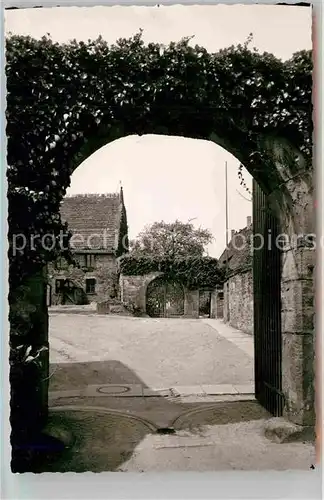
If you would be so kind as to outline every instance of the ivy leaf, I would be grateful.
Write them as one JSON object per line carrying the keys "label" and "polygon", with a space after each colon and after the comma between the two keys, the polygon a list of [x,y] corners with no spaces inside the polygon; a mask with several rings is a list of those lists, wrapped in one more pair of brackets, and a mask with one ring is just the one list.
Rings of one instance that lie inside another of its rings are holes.
{"label": "ivy leaf", "polygon": [[[67,228],[62,224],[59,212],[60,203],[70,183],[71,172],[85,159],[103,145],[122,136],[134,134],[162,133],[208,140],[213,132],[218,136],[221,144],[251,170],[262,164],[265,169],[269,160],[259,146],[258,138],[263,134],[281,135],[297,148],[307,160],[307,165],[312,165],[312,56],[310,51],[297,52],[289,61],[282,61],[267,53],[262,54],[250,47],[253,40],[252,33],[243,45],[229,47],[212,54],[197,45],[193,46],[190,36],[167,46],[154,43],[144,44],[141,30],[135,36],[120,40],[110,46],[100,37],[96,40],[85,42],[56,43],[47,35],[39,40],[26,36],[11,35],[6,39],[7,123],[8,152],[9,256],[10,261],[9,274],[10,287],[19,287],[25,276],[33,273],[46,263],[55,261],[62,253],[59,237],[60,231],[64,231],[69,239]],[[28,243],[32,234],[51,235],[55,238],[55,247],[49,251],[38,244],[33,250],[29,242],[24,249],[14,254],[12,241],[15,234],[24,235]],[[245,185],[241,170],[238,175]]]}

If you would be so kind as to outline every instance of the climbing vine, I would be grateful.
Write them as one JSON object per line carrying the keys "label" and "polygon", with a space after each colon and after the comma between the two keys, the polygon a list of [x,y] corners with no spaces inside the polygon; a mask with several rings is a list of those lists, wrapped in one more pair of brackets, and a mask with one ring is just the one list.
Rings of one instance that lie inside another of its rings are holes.
{"label": "climbing vine", "polygon": [[119,263],[120,273],[127,275],[143,275],[155,272],[162,272],[167,279],[172,279],[180,282],[184,284],[189,288],[210,287],[214,288],[223,282],[224,274],[223,269],[219,268],[217,259],[210,257],[179,258],[179,259],[143,257],[134,257],[131,255],[126,255],[120,258]]}
{"label": "climbing vine", "polygon": [[252,196],[252,192],[251,191],[248,187],[244,179],[243,174],[243,168],[244,168],[242,164],[240,164],[238,168],[238,175],[240,182],[240,184],[249,195]]}
{"label": "climbing vine", "polygon": [[[251,171],[254,163],[267,165],[257,139],[265,133],[286,137],[308,160],[312,155],[312,109],[311,100],[312,78],[311,52],[303,51],[284,62],[267,53],[261,54],[247,44],[229,47],[213,54],[209,53],[202,47],[190,45],[190,38],[164,46],[154,43],[144,44],[140,33],[129,39],[121,39],[110,46],[101,38],[86,43],[74,41],[66,44],[54,43],[48,36],[38,40],[23,36],[10,36],[6,43],[8,170],[10,284],[15,287],[38,267],[62,254],[61,235],[63,231],[68,246],[69,237],[68,228],[61,223],[59,212],[60,203],[70,182],[70,174],[83,160],[102,145],[119,137],[131,134],[158,133],[208,139],[212,134]],[[22,235],[26,242],[22,249],[15,248],[15,235]]]}

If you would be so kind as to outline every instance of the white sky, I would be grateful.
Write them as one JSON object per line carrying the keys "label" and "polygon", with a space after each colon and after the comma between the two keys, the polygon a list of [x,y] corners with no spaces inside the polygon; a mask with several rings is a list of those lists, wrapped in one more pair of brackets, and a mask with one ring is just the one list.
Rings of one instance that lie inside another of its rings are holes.
{"label": "white sky", "polygon": [[[237,175],[238,161],[223,149],[210,142],[190,139],[151,135],[142,137],[132,136],[118,140],[102,148],[85,161],[73,174],[69,193],[104,193],[117,191],[120,180],[123,184],[131,238],[135,237],[145,224],[160,220],[172,221],[177,218],[184,221],[196,217],[194,224],[210,228],[216,240],[209,248],[210,255],[219,257],[225,246],[225,160],[228,164],[229,208],[229,229],[240,229],[246,225],[246,218],[252,212],[252,203],[243,199],[249,195],[240,187]],[[287,59],[296,51],[311,48],[311,8],[264,5],[237,5],[191,6],[176,5],[155,7],[130,7],[122,6],[81,8],[77,7],[12,10],[5,12],[5,30],[12,33],[30,35],[38,39],[48,32],[55,41],[63,42],[73,38],[84,40],[96,38],[100,35],[111,44],[118,38],[132,36],[142,27],[144,40],[165,43],[178,40],[184,36],[196,35],[191,43],[201,45],[212,52],[233,44],[244,43],[250,32],[254,34],[253,45],[261,51],[270,52],[283,59]],[[245,171],[245,178],[251,186],[251,176]]]}

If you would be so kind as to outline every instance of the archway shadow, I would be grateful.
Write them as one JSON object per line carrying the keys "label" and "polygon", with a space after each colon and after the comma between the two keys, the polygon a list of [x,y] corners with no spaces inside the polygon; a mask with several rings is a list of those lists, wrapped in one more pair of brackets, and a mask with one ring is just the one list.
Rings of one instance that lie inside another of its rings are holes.
{"label": "archway shadow", "polygon": [[[217,425],[268,418],[269,414],[253,400],[239,401],[229,399],[212,402],[199,401],[195,398],[174,396],[166,389],[158,394],[144,383],[132,369],[117,360],[107,360],[81,363],[52,363],[49,391],[49,416],[48,425],[45,431],[54,436],[65,440],[66,446],[62,452],[43,461],[36,472],[91,472],[115,471],[131,458],[139,444],[150,434],[173,434],[179,431],[187,431],[199,434],[201,425]],[[117,389],[128,385],[137,395],[130,395],[126,392],[119,394]],[[116,391],[115,395],[99,390],[115,386]]]}

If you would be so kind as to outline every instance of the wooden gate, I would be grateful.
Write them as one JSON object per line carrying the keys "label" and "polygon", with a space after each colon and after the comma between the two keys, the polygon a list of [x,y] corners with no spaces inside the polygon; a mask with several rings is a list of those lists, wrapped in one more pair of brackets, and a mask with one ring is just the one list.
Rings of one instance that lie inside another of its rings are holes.
{"label": "wooden gate", "polygon": [[[282,392],[282,372],[281,368],[282,358],[281,317],[281,255],[280,250],[276,244],[276,237],[280,232],[278,220],[271,211],[266,196],[254,180],[253,185],[253,231],[254,235],[253,270],[254,294],[254,337],[255,359],[255,391],[256,399],[274,416],[282,416],[284,398]],[[261,248],[262,238],[264,242]]]}
{"label": "wooden gate", "polygon": [[154,280],[148,285],[146,293],[146,312],[151,317],[178,317],[184,315],[184,291],[182,285],[177,282],[165,279],[162,277]]}

